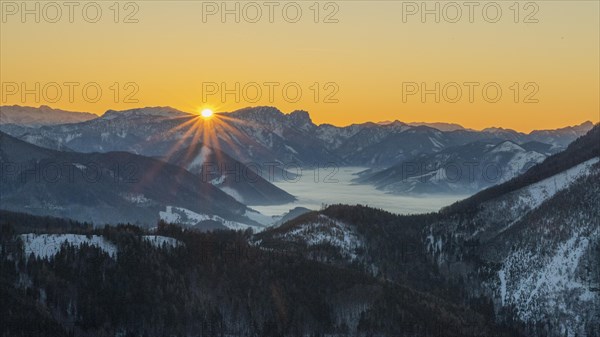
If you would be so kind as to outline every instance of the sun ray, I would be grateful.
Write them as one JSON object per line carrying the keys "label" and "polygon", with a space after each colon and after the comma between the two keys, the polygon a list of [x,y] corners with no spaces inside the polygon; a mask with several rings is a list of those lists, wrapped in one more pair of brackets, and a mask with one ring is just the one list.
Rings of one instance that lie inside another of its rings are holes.
{"label": "sun ray", "polygon": [[[170,121],[177,120],[181,120],[181,122],[175,125],[167,131],[166,136],[172,136],[176,133],[181,131],[183,133],[166,152],[163,158],[164,162],[149,170],[149,174],[144,178],[144,182],[151,181],[158,171],[169,162],[172,157],[181,150],[187,148],[183,155],[185,163],[190,161],[191,157],[199,151],[204,145],[213,150],[212,155],[216,163],[212,163],[218,171],[216,171],[221,173],[223,160],[221,153],[231,152],[234,158],[243,161],[243,150],[239,144],[239,140],[245,141],[248,137],[242,129],[245,126],[255,126],[256,122],[251,122],[232,117],[222,113],[215,113],[209,109],[205,110],[210,110],[211,114],[201,112],[197,115],[183,116],[178,116],[174,118],[169,118]],[[173,184],[172,188],[176,188],[177,184]],[[173,177],[175,180],[179,177]],[[228,167],[228,170],[233,169]]]}

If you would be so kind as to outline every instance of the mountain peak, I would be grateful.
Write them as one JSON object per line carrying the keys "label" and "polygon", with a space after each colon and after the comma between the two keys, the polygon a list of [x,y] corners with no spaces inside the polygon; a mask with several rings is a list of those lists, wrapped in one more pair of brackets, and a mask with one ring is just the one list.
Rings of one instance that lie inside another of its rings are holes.
{"label": "mountain peak", "polygon": [[248,107],[237,110],[230,113],[233,116],[242,119],[256,119],[271,118],[280,119],[285,114],[278,109],[274,107],[270,106],[257,106],[255,107]]}
{"label": "mountain peak", "polygon": [[500,127],[489,127],[484,129],[483,128],[482,132],[488,132],[492,133],[503,132],[511,132],[515,131],[511,129],[507,129]]}
{"label": "mountain peak", "polygon": [[289,117],[295,122],[299,122],[302,124],[308,124],[312,123],[312,121],[308,112],[304,110],[296,110],[291,113],[290,113]]}
{"label": "mountain peak", "polygon": [[543,130],[534,130],[530,132],[530,135],[538,135],[561,134],[567,134],[584,135],[589,131],[594,128],[594,124],[590,121],[586,121],[578,125],[568,126],[560,128],[555,129]]}
{"label": "mountain peak", "polygon": [[511,141],[508,140],[500,143],[489,151],[493,153],[498,152],[525,152],[525,149],[519,145]]}
{"label": "mountain peak", "polygon": [[590,130],[594,127],[594,123],[588,120],[578,125],[573,126],[572,128],[577,130],[580,131],[584,131],[586,132]]}
{"label": "mountain peak", "polygon": [[248,107],[229,113],[232,117],[248,121],[259,123],[263,125],[270,125],[274,127],[279,127],[283,125],[289,125],[304,127],[313,124],[308,112],[304,110],[296,110],[288,114],[286,114],[274,107],[268,106],[259,106],[257,107]]}
{"label": "mountain peak", "polygon": [[445,132],[452,131],[463,130],[465,129],[462,125],[454,123],[436,122],[410,122],[412,123],[408,123],[408,125],[413,126],[426,126],[440,130]]}
{"label": "mountain peak", "polygon": [[124,110],[107,110],[100,118],[107,119],[112,119],[120,117],[141,116],[164,117],[170,117],[185,116],[189,114],[173,108],[166,106],[158,106],[154,107],[149,107],[139,108]]}

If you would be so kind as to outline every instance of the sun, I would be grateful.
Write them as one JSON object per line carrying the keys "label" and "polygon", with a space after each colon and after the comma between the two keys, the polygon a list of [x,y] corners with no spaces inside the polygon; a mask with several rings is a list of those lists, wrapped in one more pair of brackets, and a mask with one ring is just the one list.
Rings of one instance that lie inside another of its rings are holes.
{"label": "sun", "polygon": [[200,114],[204,118],[209,118],[213,116],[214,112],[210,109],[203,109]]}

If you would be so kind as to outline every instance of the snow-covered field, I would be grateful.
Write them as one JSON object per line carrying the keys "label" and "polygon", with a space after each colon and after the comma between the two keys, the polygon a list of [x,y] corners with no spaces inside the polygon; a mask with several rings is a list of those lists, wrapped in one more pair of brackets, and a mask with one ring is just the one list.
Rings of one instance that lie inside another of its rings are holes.
{"label": "snow-covered field", "polygon": [[24,234],[20,236],[24,244],[24,251],[27,257],[33,253],[37,258],[42,258],[47,259],[55,256],[60,250],[62,245],[66,243],[78,247],[85,243],[99,248],[114,258],[116,257],[117,249],[115,245],[99,235],[93,235],[89,237],[85,235],[71,234]]}
{"label": "snow-covered field", "polygon": [[[62,245],[66,243],[73,246],[78,247],[84,244],[97,247],[112,257],[116,259],[118,250],[114,243],[110,242],[100,235],[93,235],[89,236],[77,234],[30,234],[21,234],[20,237],[23,242],[26,256],[33,254],[38,258],[48,259],[54,257],[60,250]],[[168,247],[174,247],[183,244],[174,238],[156,235],[146,235],[141,238],[159,249],[165,245]]]}

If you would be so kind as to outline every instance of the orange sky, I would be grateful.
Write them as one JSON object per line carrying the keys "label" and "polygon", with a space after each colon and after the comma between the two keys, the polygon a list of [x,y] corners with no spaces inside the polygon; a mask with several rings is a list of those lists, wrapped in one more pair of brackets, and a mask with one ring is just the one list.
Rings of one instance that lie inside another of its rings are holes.
{"label": "orange sky", "polygon": [[[527,7],[522,2],[517,13],[512,1],[499,2],[502,13],[494,24],[496,7],[487,1],[474,8],[471,24],[468,7],[461,6],[462,16],[453,22],[457,10],[440,1],[440,23],[435,23],[435,14],[428,14],[422,23],[421,10],[410,2],[388,1],[358,1],[320,2],[318,14],[313,1],[277,2],[269,23],[269,8],[257,3],[263,13],[255,24],[256,8],[240,1],[240,23],[235,22],[235,14],[227,14],[223,23],[221,2],[179,1],[142,1],[125,8],[123,2],[117,14],[113,1],[99,2],[102,15],[93,24],[96,8],[87,8],[87,17],[82,12],[83,5],[74,8],[71,24],[67,6],[58,17],[56,9],[40,2],[40,23],[35,23],[35,14],[27,14],[23,23],[21,2],[2,2],[0,17],[0,77],[2,84],[1,104],[46,105],[63,109],[101,113],[108,109],[125,109],[142,106],[168,105],[189,112],[208,107],[221,111],[229,111],[248,106],[273,105],[285,112],[300,109],[309,111],[314,122],[342,125],[385,120],[454,122],[476,129],[497,126],[526,131],[578,124],[586,120],[600,121],[599,3],[595,1],[541,1]],[[421,98],[421,84],[433,91],[439,82],[439,102],[435,102],[435,92]],[[233,90],[224,97],[220,96],[223,88]],[[94,102],[96,86],[103,91]],[[88,100],[84,99],[83,87],[86,83]],[[23,97],[22,83],[30,92]],[[503,91],[494,103],[497,88]],[[69,99],[69,88],[73,88],[72,103]],[[473,103],[469,99],[470,87],[473,91]],[[426,2],[432,9],[437,2]],[[303,14],[296,18],[298,7]],[[228,3],[231,10],[237,2]],[[297,87],[303,93],[296,97]],[[463,96],[456,97],[459,88]],[[481,93],[486,86],[488,95]]]}

